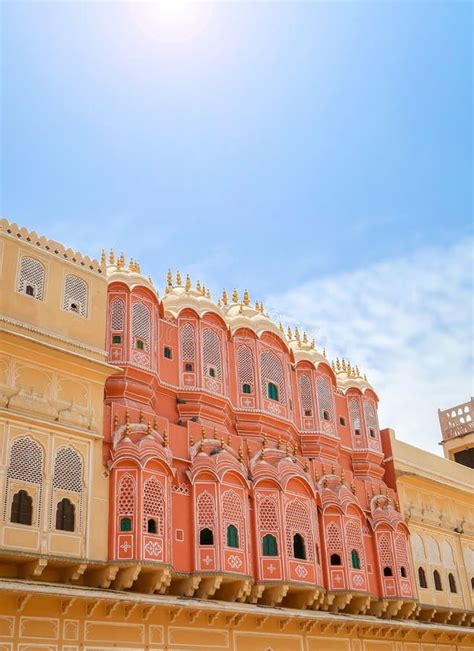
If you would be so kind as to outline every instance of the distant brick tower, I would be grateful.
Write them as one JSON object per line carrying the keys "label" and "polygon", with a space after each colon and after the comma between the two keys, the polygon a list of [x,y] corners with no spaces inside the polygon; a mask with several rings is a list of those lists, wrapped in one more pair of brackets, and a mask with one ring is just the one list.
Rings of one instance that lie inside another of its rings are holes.
{"label": "distant brick tower", "polygon": [[438,410],[443,445],[445,457],[470,468],[474,468],[474,399],[472,396],[470,401],[450,408],[445,410]]}

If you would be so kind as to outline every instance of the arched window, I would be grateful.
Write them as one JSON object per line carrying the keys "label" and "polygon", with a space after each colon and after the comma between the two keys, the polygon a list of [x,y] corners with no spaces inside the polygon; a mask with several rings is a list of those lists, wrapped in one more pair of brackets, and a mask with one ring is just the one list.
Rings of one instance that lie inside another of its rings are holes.
{"label": "arched window", "polygon": [[56,515],[56,529],[64,531],[74,531],[75,521],[75,508],[69,499],[64,498],[57,504]]}
{"label": "arched window", "polygon": [[400,573],[402,578],[407,578],[407,571],[405,567],[403,566],[401,566],[400,569]]}
{"label": "arched window", "polygon": [[163,350],[164,359],[165,358],[171,360],[172,358],[172,350],[169,346],[165,346]]}
{"label": "arched window", "polygon": [[65,279],[63,309],[66,311],[71,311],[78,314],[83,317],[87,316],[88,287],[86,282],[77,276],[72,274],[68,274]]}
{"label": "arched window", "polygon": [[210,328],[205,328],[202,333],[202,356],[204,373],[213,378],[222,381],[222,360],[221,339],[219,334],[214,330]]}
{"label": "arched window", "polygon": [[113,335],[112,340],[112,344],[120,344],[121,342],[121,336],[119,335]]}
{"label": "arched window", "polygon": [[156,534],[157,532],[157,524],[155,519],[151,518],[149,518],[147,524],[147,532],[152,534]]}
{"label": "arched window", "polygon": [[275,537],[271,534],[265,534],[262,539],[262,552],[263,556],[277,556],[278,554],[277,541]]}
{"label": "arched window", "polygon": [[199,543],[201,545],[213,545],[214,543],[213,531],[208,528],[204,528],[200,530]]}
{"label": "arched window", "polygon": [[235,548],[239,548],[238,530],[237,529],[233,524],[229,524],[227,528],[227,546],[230,547]]}
{"label": "arched window", "polygon": [[132,529],[132,523],[131,518],[126,517],[122,517],[120,521],[120,531],[125,532],[130,532]]}
{"label": "arched window", "polygon": [[448,574],[448,579],[451,593],[457,593],[457,588],[455,578],[453,574],[451,573]]}
{"label": "arched window", "polygon": [[19,490],[13,497],[10,521],[14,523],[22,524],[31,526],[32,522],[32,497],[24,490]]}
{"label": "arched window", "polygon": [[279,397],[278,396],[278,388],[274,383],[270,382],[268,384],[268,398],[273,400],[278,401]]}
{"label": "arched window", "polygon": [[306,552],[304,538],[299,533],[295,533],[293,537],[293,555],[295,559],[299,559],[306,560]]}
{"label": "arched window", "polygon": [[384,577],[391,577],[393,576],[393,572],[391,567],[387,566],[386,565],[383,569],[383,573]]}
{"label": "arched window", "polygon": [[438,571],[436,569],[433,573],[433,576],[435,588],[438,591],[442,591],[442,584],[440,575]]}
{"label": "arched window", "polygon": [[354,548],[351,552],[351,560],[352,568],[355,569],[360,569],[360,560],[359,553]]}
{"label": "arched window", "polygon": [[342,564],[341,560],[341,556],[338,554],[331,554],[330,559],[330,565],[333,566],[341,566]]}
{"label": "arched window", "polygon": [[191,363],[185,363],[185,372],[193,372],[193,364]]}
{"label": "arched window", "polygon": [[125,311],[124,302],[120,298],[116,298],[111,302],[110,316],[111,330],[114,332],[123,332],[124,328],[125,315]]}
{"label": "arched window", "polygon": [[135,301],[132,306],[132,321],[131,325],[132,339],[135,343],[135,348],[149,352],[151,336],[151,316],[150,311],[144,303]]}
{"label": "arched window", "polygon": [[[144,518],[143,525],[143,530],[152,533],[158,534],[164,536],[165,517],[164,510],[164,492],[161,483],[154,477],[150,477],[144,482],[143,497],[143,510]],[[153,521],[154,532],[149,530],[150,522]]]}
{"label": "arched window", "polygon": [[317,396],[321,417],[325,420],[333,421],[333,409],[332,386],[330,380],[326,377],[319,376],[317,380]]}
{"label": "arched window", "polygon": [[428,588],[426,574],[424,568],[420,566],[418,569],[418,574],[419,584],[421,588]]}
{"label": "arched window", "polygon": [[242,393],[247,394],[251,394],[251,385],[247,383],[244,383],[242,386]]}
{"label": "arched window", "polygon": [[239,383],[242,388],[242,393],[251,394],[254,386],[254,368],[252,351],[248,345],[240,345],[237,351],[237,362]]}
{"label": "arched window", "polygon": [[17,290],[19,292],[33,297],[38,300],[43,300],[44,294],[44,288],[45,268],[39,261],[29,257],[22,257],[21,260],[20,267]]}

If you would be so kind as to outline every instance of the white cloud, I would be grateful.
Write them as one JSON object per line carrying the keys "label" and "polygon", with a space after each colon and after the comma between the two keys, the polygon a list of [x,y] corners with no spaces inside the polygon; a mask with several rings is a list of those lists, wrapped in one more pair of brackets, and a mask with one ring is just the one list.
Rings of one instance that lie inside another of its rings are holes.
{"label": "white cloud", "polygon": [[344,356],[366,372],[380,398],[379,414],[382,427],[394,427],[399,438],[440,454],[440,434],[437,411],[468,400],[473,392],[473,277],[472,240],[465,240],[440,248],[426,248],[408,256],[360,268],[352,272],[312,279],[282,295],[268,297],[266,301],[272,312],[285,323],[296,324],[310,333],[315,333],[319,347],[327,347],[329,357]]}

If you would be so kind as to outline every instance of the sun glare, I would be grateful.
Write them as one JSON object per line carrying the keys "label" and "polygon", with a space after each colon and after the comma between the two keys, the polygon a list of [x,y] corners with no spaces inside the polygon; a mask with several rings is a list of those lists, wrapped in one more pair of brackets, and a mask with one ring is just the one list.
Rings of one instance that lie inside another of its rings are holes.
{"label": "sun glare", "polygon": [[134,23],[138,26],[144,37],[162,42],[182,42],[192,40],[203,30],[212,7],[212,3],[202,2],[195,2],[188,0],[136,0],[129,5]]}

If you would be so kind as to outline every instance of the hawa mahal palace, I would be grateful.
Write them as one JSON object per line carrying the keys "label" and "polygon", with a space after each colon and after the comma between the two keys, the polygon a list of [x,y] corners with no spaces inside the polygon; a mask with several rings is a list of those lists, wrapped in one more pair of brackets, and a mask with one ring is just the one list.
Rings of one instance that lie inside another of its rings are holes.
{"label": "hawa mahal palace", "polygon": [[379,428],[377,392],[357,367],[344,360],[330,361],[304,333],[274,323],[259,302],[252,305],[247,291],[226,293],[215,303],[203,284],[170,272],[161,293],[136,263],[112,252],[97,262],[5,220],[1,221],[0,448],[0,651],[76,651],[193,649],[282,651],[322,649],[344,651],[462,651],[473,648],[474,550],[472,401],[440,413],[445,459],[397,441],[392,430]]}

